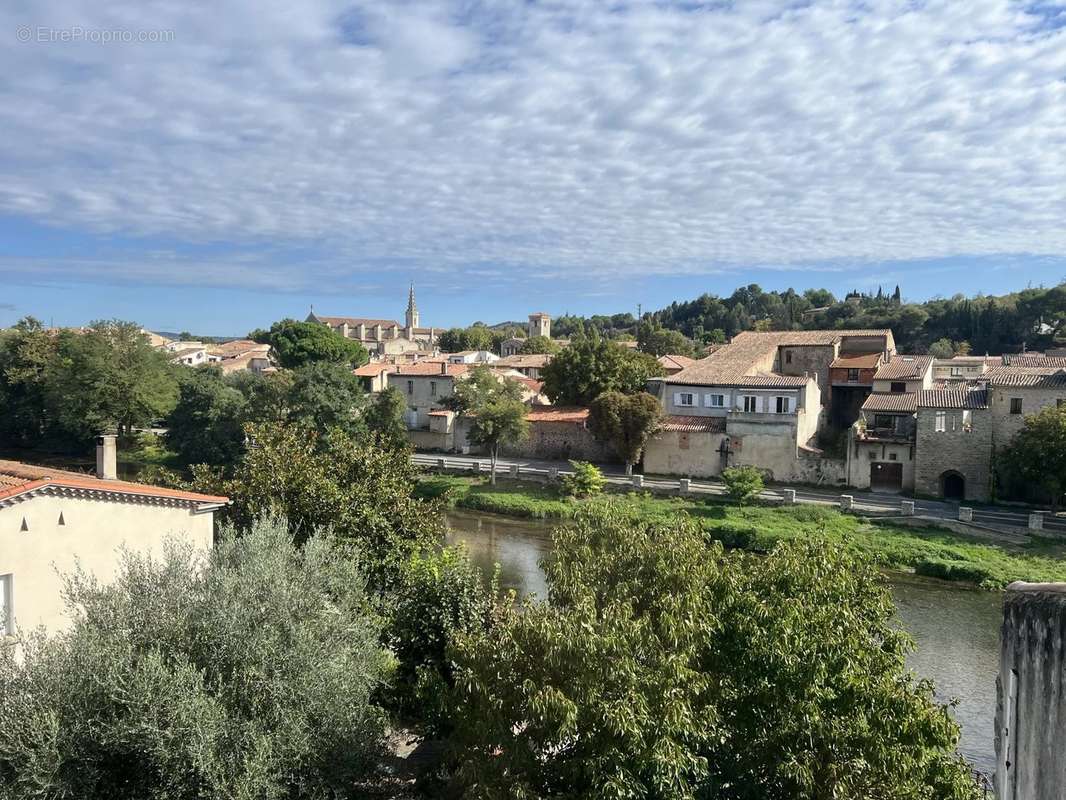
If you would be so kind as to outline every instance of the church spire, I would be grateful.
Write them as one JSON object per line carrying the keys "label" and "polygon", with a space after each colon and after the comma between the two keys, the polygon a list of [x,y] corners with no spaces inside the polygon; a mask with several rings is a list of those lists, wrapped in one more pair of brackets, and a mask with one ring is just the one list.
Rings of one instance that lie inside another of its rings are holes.
{"label": "church spire", "polygon": [[408,304],[405,317],[405,326],[409,329],[417,328],[419,325],[419,315],[416,304],[414,284],[412,280],[410,287]]}

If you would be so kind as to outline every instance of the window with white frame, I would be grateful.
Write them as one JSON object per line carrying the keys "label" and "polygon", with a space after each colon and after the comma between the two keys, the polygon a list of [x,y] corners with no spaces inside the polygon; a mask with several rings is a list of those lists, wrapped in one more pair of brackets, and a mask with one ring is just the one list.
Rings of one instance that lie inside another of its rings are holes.
{"label": "window with white frame", "polygon": [[10,635],[14,633],[13,614],[13,596],[12,587],[13,577],[10,573],[5,575],[0,575],[0,637]]}
{"label": "window with white frame", "polygon": [[725,398],[723,394],[705,394],[705,403],[707,407],[718,408],[724,407],[725,402]]}
{"label": "window with white frame", "polygon": [[781,396],[775,398],[776,409],[776,413],[789,413],[790,409],[790,401],[788,397],[779,397]]}
{"label": "window with white frame", "polygon": [[743,410],[750,413],[757,411],[757,396],[743,396]]}
{"label": "window with white frame", "polygon": [[433,398],[437,396],[437,383],[434,381],[430,381],[430,394]]}
{"label": "window with white frame", "polygon": [[946,432],[947,428],[947,412],[943,411],[936,411],[935,416],[935,432]]}
{"label": "window with white frame", "polygon": [[694,406],[694,394],[692,393],[681,392],[677,394],[677,406],[690,407]]}

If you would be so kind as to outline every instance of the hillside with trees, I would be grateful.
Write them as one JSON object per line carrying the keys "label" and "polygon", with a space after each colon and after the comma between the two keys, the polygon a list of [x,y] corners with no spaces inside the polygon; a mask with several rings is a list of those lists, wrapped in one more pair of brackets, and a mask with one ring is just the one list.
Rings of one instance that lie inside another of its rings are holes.
{"label": "hillside with trees", "polygon": [[[804,330],[833,328],[892,329],[899,350],[911,352],[961,353],[1002,354],[1066,345],[1066,282],[1051,288],[1030,288],[1002,296],[958,294],[950,298],[936,298],[923,302],[907,302],[898,286],[893,291],[868,294],[852,292],[840,299],[825,289],[766,291],[756,284],[740,287],[726,298],[707,293],[691,301],[675,302],[662,309],[643,314],[639,323],[653,330],[677,331],[695,342],[705,344],[722,342],[745,330]],[[639,336],[638,321],[630,313],[581,317],[565,314],[553,321],[553,332],[561,336],[580,330],[595,330],[603,336],[616,339]]]}

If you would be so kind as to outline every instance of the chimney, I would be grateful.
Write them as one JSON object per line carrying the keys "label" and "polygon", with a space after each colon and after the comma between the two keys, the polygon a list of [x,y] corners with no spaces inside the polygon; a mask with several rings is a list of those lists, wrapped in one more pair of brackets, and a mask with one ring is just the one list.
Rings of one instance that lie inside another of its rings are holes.
{"label": "chimney", "polygon": [[113,434],[102,434],[97,438],[96,457],[96,477],[105,480],[117,480],[117,436]]}

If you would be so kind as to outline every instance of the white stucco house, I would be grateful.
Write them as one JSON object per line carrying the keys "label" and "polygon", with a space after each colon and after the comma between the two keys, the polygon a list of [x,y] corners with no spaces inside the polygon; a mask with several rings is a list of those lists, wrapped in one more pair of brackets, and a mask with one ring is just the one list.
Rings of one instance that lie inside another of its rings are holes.
{"label": "white stucco house", "polygon": [[61,594],[62,576],[79,566],[105,584],[116,575],[121,548],[160,555],[168,539],[183,540],[205,550],[213,546],[214,512],[229,503],[227,498],[116,480],[115,437],[105,436],[98,446],[96,474],[83,474],[0,459],[0,640],[41,626],[53,633],[70,624]]}

